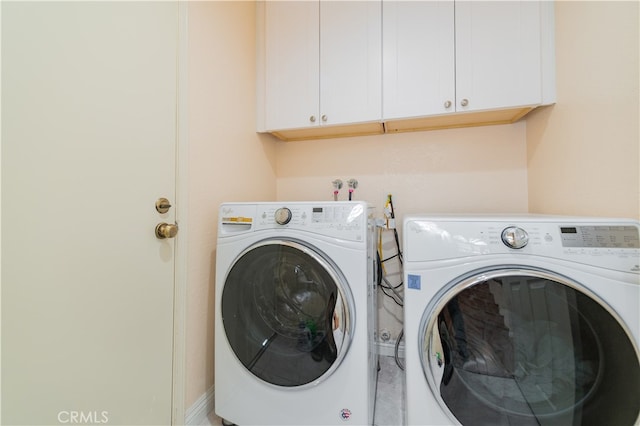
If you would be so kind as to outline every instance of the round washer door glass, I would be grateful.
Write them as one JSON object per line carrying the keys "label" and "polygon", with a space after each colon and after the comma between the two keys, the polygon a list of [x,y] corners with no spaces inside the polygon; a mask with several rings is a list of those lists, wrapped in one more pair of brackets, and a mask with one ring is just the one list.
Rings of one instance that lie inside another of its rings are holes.
{"label": "round washer door glass", "polygon": [[337,367],[346,353],[352,334],[353,301],[343,276],[331,262],[303,243],[289,240],[269,240],[257,244],[244,251],[236,260],[231,268],[224,285],[221,304],[224,329],[231,348],[244,367],[258,378],[270,384],[287,387],[303,386],[329,376]]}
{"label": "round washer door glass", "polygon": [[520,269],[516,270],[484,271],[454,284],[431,313],[423,318],[422,363],[428,381],[447,408],[462,424],[485,425],[513,424],[524,425],[632,425],[637,421],[640,408],[640,368],[637,349],[619,318],[592,295],[586,294],[577,284],[546,272]]}

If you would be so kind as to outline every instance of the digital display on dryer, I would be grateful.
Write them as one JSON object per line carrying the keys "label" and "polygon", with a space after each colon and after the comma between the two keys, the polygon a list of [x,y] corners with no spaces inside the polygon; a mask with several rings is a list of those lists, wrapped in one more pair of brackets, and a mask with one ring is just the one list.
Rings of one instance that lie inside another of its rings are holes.
{"label": "digital display on dryer", "polygon": [[592,226],[562,227],[560,228],[562,243],[563,247],[592,248],[626,248],[635,249],[640,248],[640,240],[638,228],[634,226]]}

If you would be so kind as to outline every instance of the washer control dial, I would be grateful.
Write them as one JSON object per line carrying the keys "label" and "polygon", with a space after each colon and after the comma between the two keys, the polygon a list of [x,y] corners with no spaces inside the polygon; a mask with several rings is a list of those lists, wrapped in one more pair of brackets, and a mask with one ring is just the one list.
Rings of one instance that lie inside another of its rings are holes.
{"label": "washer control dial", "polygon": [[529,236],[527,232],[523,229],[516,226],[512,226],[505,228],[502,232],[502,240],[505,245],[511,248],[516,249],[520,249],[524,247],[528,244],[529,240]]}
{"label": "washer control dial", "polygon": [[290,209],[285,207],[281,208],[280,208],[275,211],[275,220],[277,224],[281,225],[285,225],[289,223],[291,221],[292,217],[292,213]]}

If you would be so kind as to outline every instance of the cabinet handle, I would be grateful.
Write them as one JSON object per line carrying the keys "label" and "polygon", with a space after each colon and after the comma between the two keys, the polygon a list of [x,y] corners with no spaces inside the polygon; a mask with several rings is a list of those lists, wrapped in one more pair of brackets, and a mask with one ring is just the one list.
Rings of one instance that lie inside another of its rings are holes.
{"label": "cabinet handle", "polygon": [[469,102],[468,99],[462,99],[461,102],[461,106],[465,107],[467,106]]}
{"label": "cabinet handle", "polygon": [[451,107],[452,106],[452,102],[449,100],[448,100],[444,103],[444,107],[447,109]]}
{"label": "cabinet handle", "polygon": [[327,115],[322,115],[321,118],[323,122],[326,122],[327,120]]}
{"label": "cabinet handle", "polygon": [[314,123],[316,121],[316,117],[313,115],[312,114],[309,118],[310,122]]}

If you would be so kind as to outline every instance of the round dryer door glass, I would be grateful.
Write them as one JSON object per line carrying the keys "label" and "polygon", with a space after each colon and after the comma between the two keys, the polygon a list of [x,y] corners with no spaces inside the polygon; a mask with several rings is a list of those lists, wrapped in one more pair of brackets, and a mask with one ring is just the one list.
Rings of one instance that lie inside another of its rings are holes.
{"label": "round dryer door glass", "polygon": [[353,301],[344,278],[333,264],[318,253],[300,242],[279,240],[269,240],[255,245],[243,252],[234,263],[228,274],[224,285],[221,304],[223,324],[227,339],[238,360],[253,374],[269,384],[288,387],[296,387],[315,382],[331,374],[340,363],[348,348],[352,334]]}
{"label": "round dryer door glass", "polygon": [[422,362],[427,380],[449,410],[461,424],[486,425],[510,424],[525,425],[630,425],[637,421],[640,408],[640,368],[637,349],[618,316],[592,295],[586,294],[579,285],[542,271],[518,269],[514,270],[484,271],[456,284],[443,296],[435,309],[422,318]]}

